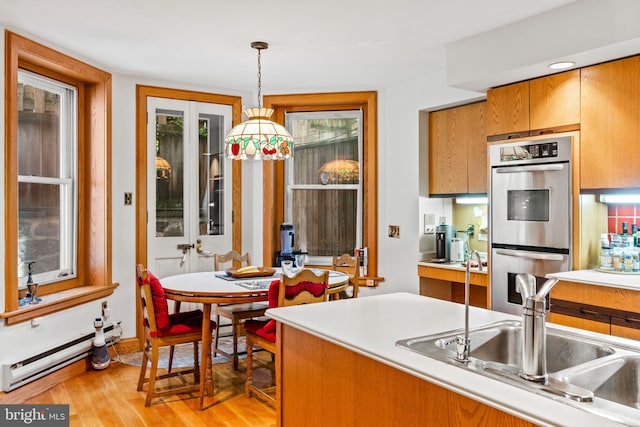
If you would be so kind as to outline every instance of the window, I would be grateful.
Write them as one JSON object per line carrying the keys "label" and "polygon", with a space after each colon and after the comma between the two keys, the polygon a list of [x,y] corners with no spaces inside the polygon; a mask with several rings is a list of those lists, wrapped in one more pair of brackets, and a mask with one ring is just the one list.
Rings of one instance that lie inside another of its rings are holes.
{"label": "window", "polygon": [[[0,316],[9,325],[107,296],[115,290],[111,275],[111,75],[101,70],[11,32],[5,31],[5,162],[4,167],[5,196],[5,310]],[[25,268],[22,264],[31,257],[37,258],[33,269],[46,285],[37,290],[43,301],[27,310],[19,310],[19,300],[25,292],[18,289],[24,281]],[[41,129],[47,129],[41,138],[24,138],[28,120],[41,120]],[[25,108],[25,94],[33,91],[34,107]],[[43,239],[37,242],[28,238],[29,232],[22,227],[29,222],[27,229]],[[34,225],[36,213],[47,218],[43,225]]]}
{"label": "window", "polygon": [[[306,215],[313,214],[313,209],[303,208],[304,201],[296,201],[296,192],[301,195],[315,192],[318,214],[326,214],[332,206],[328,201],[328,196],[341,197],[346,201],[351,196],[351,207],[338,215],[352,215],[361,221],[361,225],[348,226],[355,230],[356,236],[345,239],[337,238],[318,252],[320,256],[339,255],[343,252],[353,253],[356,246],[368,247],[368,277],[361,279],[369,285],[384,280],[377,275],[377,95],[375,91],[361,92],[351,92],[275,95],[264,96],[264,105],[274,109],[273,120],[285,124],[285,116],[294,118],[297,113],[308,113],[309,122],[301,121],[301,126],[319,125],[324,119],[346,129],[348,120],[353,120],[353,112],[360,113],[359,133],[362,139],[357,152],[334,152],[334,160],[343,154],[346,160],[359,162],[358,182],[353,182],[353,174],[332,175],[330,169],[325,169],[326,174],[321,175],[317,169],[308,174],[316,179],[315,184],[300,179],[291,188],[287,188],[288,182],[285,178],[285,165],[291,160],[263,162],[263,259],[265,264],[274,262],[280,249],[279,226],[284,221],[290,200],[291,212],[297,202],[299,209],[306,209]],[[300,143],[296,142],[293,160],[293,176],[297,167],[304,169],[305,150],[310,154],[311,144],[307,145],[303,137]],[[321,247],[320,239],[305,232],[307,250]],[[331,149],[329,144],[322,149],[324,155],[331,157]],[[308,187],[295,189],[300,184],[315,185],[316,191]],[[337,235],[342,232],[342,224],[335,224]],[[293,124],[289,132],[297,133]],[[318,160],[319,168],[330,160],[322,163]],[[356,203],[361,203],[361,215]],[[296,249],[300,246],[296,236]],[[299,236],[303,230],[296,230]],[[314,117],[311,113],[322,115]],[[346,115],[341,117],[336,112]],[[309,168],[317,168],[315,164]]]}
{"label": "window", "polygon": [[296,248],[308,253],[310,264],[330,264],[332,256],[347,253],[354,254],[354,249],[362,246],[362,187],[361,183],[362,145],[362,112],[357,111],[346,111],[295,113],[287,114],[285,124],[292,134],[295,145],[294,158],[285,161],[285,222],[294,223]]}
{"label": "window", "polygon": [[76,265],[77,203],[77,89],[73,87],[20,69],[18,76],[18,237],[19,288],[24,288],[30,267],[33,272],[33,281],[42,285],[75,276]]}

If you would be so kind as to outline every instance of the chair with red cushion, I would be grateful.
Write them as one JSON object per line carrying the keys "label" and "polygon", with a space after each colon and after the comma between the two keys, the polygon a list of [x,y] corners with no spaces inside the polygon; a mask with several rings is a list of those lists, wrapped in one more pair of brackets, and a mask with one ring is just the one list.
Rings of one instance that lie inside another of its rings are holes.
{"label": "chair with red cushion", "polygon": [[[239,336],[242,331],[241,327],[244,320],[263,316],[267,308],[267,304],[263,302],[248,302],[250,303],[226,304],[220,304],[216,306],[216,320],[218,327],[214,333],[213,344],[213,352],[214,358],[218,352],[229,359],[233,360],[233,366],[237,371],[238,365],[238,340]],[[223,271],[226,263],[230,267],[234,266],[232,263],[237,267],[250,265],[250,256],[248,252],[241,256],[236,250],[232,250],[224,254],[214,254],[214,271]],[[225,351],[219,348],[218,344],[220,328],[220,316],[227,318],[231,321],[233,350],[231,353]]]}
{"label": "chair with red cushion", "polygon": [[[308,269],[303,269],[293,276],[282,275],[281,280],[275,280],[270,284],[268,296],[269,308],[281,307],[320,302],[326,302],[329,271],[325,270],[319,275]],[[253,384],[253,346],[255,345],[275,355],[277,351],[276,346],[276,320],[247,320],[244,325],[246,338],[247,354],[247,368],[245,388],[247,396],[251,397],[252,392],[258,396],[275,405],[278,399],[274,395],[275,387],[259,388]]]}
{"label": "chair with red cushion", "polygon": [[[142,391],[145,382],[149,383],[145,402],[145,406],[149,406],[153,398],[169,395],[199,391],[198,343],[202,337],[202,328],[203,312],[199,310],[169,314],[167,301],[160,281],[140,264],[136,268],[136,274],[140,297],[140,309],[143,317],[144,335],[144,344],[141,367],[138,383],[137,390]],[[193,343],[194,367],[158,375],[159,348],[165,346],[172,346],[186,343]],[[158,388],[156,381],[167,379],[176,376],[181,376],[180,385]],[[201,363],[208,363],[208,375],[211,375],[210,384],[213,384],[211,358]],[[184,376],[192,373],[195,381],[186,385]],[[151,369],[148,379],[146,375],[147,365],[151,360]],[[215,328],[216,324],[212,322],[211,329]]]}

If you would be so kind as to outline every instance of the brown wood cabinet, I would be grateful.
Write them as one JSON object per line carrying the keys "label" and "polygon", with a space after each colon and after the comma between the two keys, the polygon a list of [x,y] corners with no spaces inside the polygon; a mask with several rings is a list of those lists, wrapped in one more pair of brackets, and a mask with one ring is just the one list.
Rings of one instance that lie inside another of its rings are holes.
{"label": "brown wood cabinet", "polygon": [[277,414],[277,426],[305,426],[309,427],[342,426],[401,426],[405,427],[434,426],[533,426],[529,422],[375,360],[278,322],[278,356],[275,361],[278,378],[277,390],[280,405]]}
{"label": "brown wood cabinet", "polygon": [[487,93],[487,134],[491,140],[510,139],[514,138],[576,130],[580,128],[580,70],[573,70],[491,89]]}
{"label": "brown wood cabinet", "polygon": [[485,123],[486,101],[433,112],[429,113],[429,191],[431,195],[449,195],[487,192],[487,151]]}
{"label": "brown wood cabinet", "polygon": [[566,281],[559,281],[550,292],[551,302],[551,313],[549,313],[549,321],[555,323],[606,334],[635,339],[640,339],[640,291],[631,290]]}
{"label": "brown wood cabinet", "polygon": [[640,79],[640,56],[632,57],[583,68],[581,78],[581,116],[582,120],[581,135],[581,189],[607,189],[640,188],[640,176],[637,159],[640,158]]}
{"label": "brown wood cabinet", "polygon": [[[420,294],[426,296],[459,303],[464,303],[464,285],[466,272],[464,271],[421,265],[418,266],[418,274],[420,278]],[[470,305],[488,309],[489,294],[488,279],[488,274],[475,272],[470,272]]]}

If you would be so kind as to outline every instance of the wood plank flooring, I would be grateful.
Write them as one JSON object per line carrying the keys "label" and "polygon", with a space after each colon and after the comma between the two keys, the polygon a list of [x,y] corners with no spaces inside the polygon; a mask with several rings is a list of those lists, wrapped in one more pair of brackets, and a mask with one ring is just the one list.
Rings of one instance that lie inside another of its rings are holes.
{"label": "wood plank flooring", "polygon": [[[201,411],[198,406],[199,402],[197,394],[172,396],[157,399],[148,407],[143,406],[147,391],[136,392],[139,367],[114,362],[104,371],[89,371],[54,387],[26,401],[29,404],[70,404],[70,426],[108,427],[113,426],[191,426],[274,427],[276,424],[274,408],[256,398],[247,398],[244,393],[244,386],[246,366],[242,359],[238,371],[233,371],[232,362],[214,364],[215,397],[205,397],[206,409]],[[267,352],[260,352],[258,356],[268,368],[259,368],[255,372],[261,382],[270,382],[274,374],[273,365]]]}

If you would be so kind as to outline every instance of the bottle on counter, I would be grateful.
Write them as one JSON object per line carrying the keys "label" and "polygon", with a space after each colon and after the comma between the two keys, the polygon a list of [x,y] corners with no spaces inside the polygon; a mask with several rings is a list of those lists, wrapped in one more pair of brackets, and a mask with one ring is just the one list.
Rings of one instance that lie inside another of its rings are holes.
{"label": "bottle on counter", "polygon": [[612,254],[609,241],[609,237],[608,233],[601,233],[601,244],[600,265],[600,269],[605,270],[613,270],[613,263]]}
{"label": "bottle on counter", "polygon": [[613,247],[612,250],[612,269],[615,271],[622,271],[622,266],[623,258],[622,260],[623,252],[623,248],[621,247]]}
{"label": "bottle on counter", "polygon": [[632,254],[632,258],[633,262],[632,271],[635,272],[640,272],[640,248],[634,248]]}
{"label": "bottle on counter", "polygon": [[639,243],[638,240],[638,235],[637,224],[633,223],[631,226],[631,233],[633,237],[633,245],[634,247],[638,247]]}

